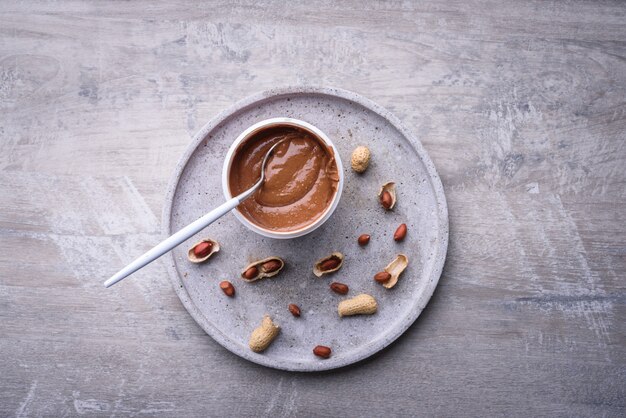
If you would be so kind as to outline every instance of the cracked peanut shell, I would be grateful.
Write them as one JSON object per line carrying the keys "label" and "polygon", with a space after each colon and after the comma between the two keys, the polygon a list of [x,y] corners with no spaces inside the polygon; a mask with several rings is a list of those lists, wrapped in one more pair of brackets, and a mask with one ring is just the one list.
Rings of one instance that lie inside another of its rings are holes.
{"label": "cracked peanut shell", "polygon": [[396,203],[397,198],[396,193],[396,187],[395,182],[388,182],[383,184],[380,189],[378,195],[379,200],[382,206],[387,210],[392,210]]}
{"label": "cracked peanut shell", "polygon": [[387,282],[383,283],[383,286],[388,289],[394,287],[398,281],[399,277],[406,268],[408,264],[408,257],[403,254],[399,254],[383,269],[392,276]]}
{"label": "cracked peanut shell", "polygon": [[[220,251],[220,246],[218,242],[210,239],[205,239],[192,246],[188,251],[188,260],[193,263],[202,263],[209,259],[213,254]],[[202,246],[209,249],[205,253],[197,251],[198,248],[199,250],[201,245]]]}
{"label": "cracked peanut shell", "polygon": [[333,252],[332,254],[317,261],[314,266],[313,271],[316,277],[321,277],[322,275],[332,273],[340,269],[343,263],[344,257],[343,253],[337,252]]}
{"label": "cracked peanut shell", "polygon": [[284,267],[285,263],[280,257],[272,256],[252,263],[245,267],[241,274],[242,279],[246,281],[251,282],[265,278],[276,276]]}

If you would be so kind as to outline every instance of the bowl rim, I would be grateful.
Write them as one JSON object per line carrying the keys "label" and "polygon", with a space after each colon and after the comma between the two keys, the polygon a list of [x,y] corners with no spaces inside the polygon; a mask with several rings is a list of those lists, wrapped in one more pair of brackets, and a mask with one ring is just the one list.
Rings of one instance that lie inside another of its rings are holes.
{"label": "bowl rim", "polygon": [[234,140],[226,154],[224,161],[222,173],[222,188],[224,196],[228,200],[233,197],[229,185],[229,173],[237,150],[240,145],[252,136],[265,129],[278,126],[291,126],[304,129],[314,135],[333,151],[339,175],[339,180],[336,191],[331,202],[320,216],[313,222],[301,228],[291,231],[274,231],[260,226],[254,223],[242,214],[237,206],[232,212],[239,221],[250,230],[266,237],[278,239],[288,239],[300,237],[312,232],[321,226],[331,217],[338,205],[341,197],[344,183],[344,177],[343,166],[339,152],[331,139],[321,130],[314,125],[300,119],[285,117],[276,117],[260,121],[252,125],[245,130]]}

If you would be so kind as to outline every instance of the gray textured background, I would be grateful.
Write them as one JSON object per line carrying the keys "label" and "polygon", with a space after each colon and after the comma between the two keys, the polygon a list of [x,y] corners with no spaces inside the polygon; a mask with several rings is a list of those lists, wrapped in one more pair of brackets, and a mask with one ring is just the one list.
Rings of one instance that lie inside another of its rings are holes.
{"label": "gray textured background", "polygon": [[[63,0],[58,2],[0,2],[0,416],[103,414],[107,416],[138,415],[288,416],[293,415],[393,415],[620,416],[626,407],[626,102],[626,4],[612,1],[532,2],[362,2],[282,4],[266,2],[158,5],[151,1],[93,4]],[[356,91],[387,107],[416,132],[438,168],[447,193],[451,226],[448,260],[435,295],[421,317],[397,343],[363,364],[328,374],[295,374],[267,369],[237,358],[208,338],[185,311],[169,284],[162,261],[121,285],[104,292],[101,281],[159,238],[159,215],[168,177],[194,132],[219,111],[252,92],[297,83],[328,84]]]}

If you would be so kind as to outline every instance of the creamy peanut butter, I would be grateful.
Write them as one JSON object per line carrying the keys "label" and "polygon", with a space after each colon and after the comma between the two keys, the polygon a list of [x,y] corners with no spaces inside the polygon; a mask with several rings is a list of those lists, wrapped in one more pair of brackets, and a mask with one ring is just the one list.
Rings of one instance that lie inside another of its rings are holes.
{"label": "creamy peanut butter", "polygon": [[238,206],[239,211],[251,222],[265,229],[282,232],[293,231],[306,227],[321,217],[331,204],[338,188],[339,176],[336,161],[332,150],[313,134],[305,130],[286,125],[263,129],[243,142],[235,152],[229,174],[229,188],[233,196],[239,194],[253,186],[260,179],[262,161],[271,146],[277,142],[285,139],[273,152],[266,166],[266,180],[257,192]]}

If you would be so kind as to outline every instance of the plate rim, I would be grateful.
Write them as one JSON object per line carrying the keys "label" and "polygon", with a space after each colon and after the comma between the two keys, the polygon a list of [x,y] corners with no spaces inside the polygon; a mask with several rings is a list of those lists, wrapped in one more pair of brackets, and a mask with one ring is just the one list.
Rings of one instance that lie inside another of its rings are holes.
{"label": "plate rim", "polygon": [[171,235],[171,216],[175,193],[181,176],[192,154],[208,134],[228,118],[254,104],[276,97],[295,94],[313,94],[333,96],[356,103],[384,118],[403,135],[415,150],[425,167],[434,192],[437,208],[437,216],[439,224],[437,252],[424,291],[416,302],[415,307],[399,324],[392,333],[367,345],[369,349],[358,351],[353,357],[341,357],[313,362],[301,363],[270,358],[245,349],[241,350],[241,345],[233,341],[210,322],[192,301],[176,268],[175,260],[172,252],[168,252],[165,257],[168,276],[176,294],[189,314],[204,331],[219,344],[232,353],[252,362],[271,368],[290,371],[309,372],[331,370],[357,363],[379,352],[397,340],[417,319],[430,300],[440,279],[447,255],[449,235],[449,223],[447,203],[442,182],[430,157],[419,140],[404,125],[395,115],[370,99],[351,91],[333,87],[306,85],[297,85],[269,89],[248,96],[236,102],[213,117],[197,131],[173,170],[167,187],[161,221],[161,232],[163,236]]}

